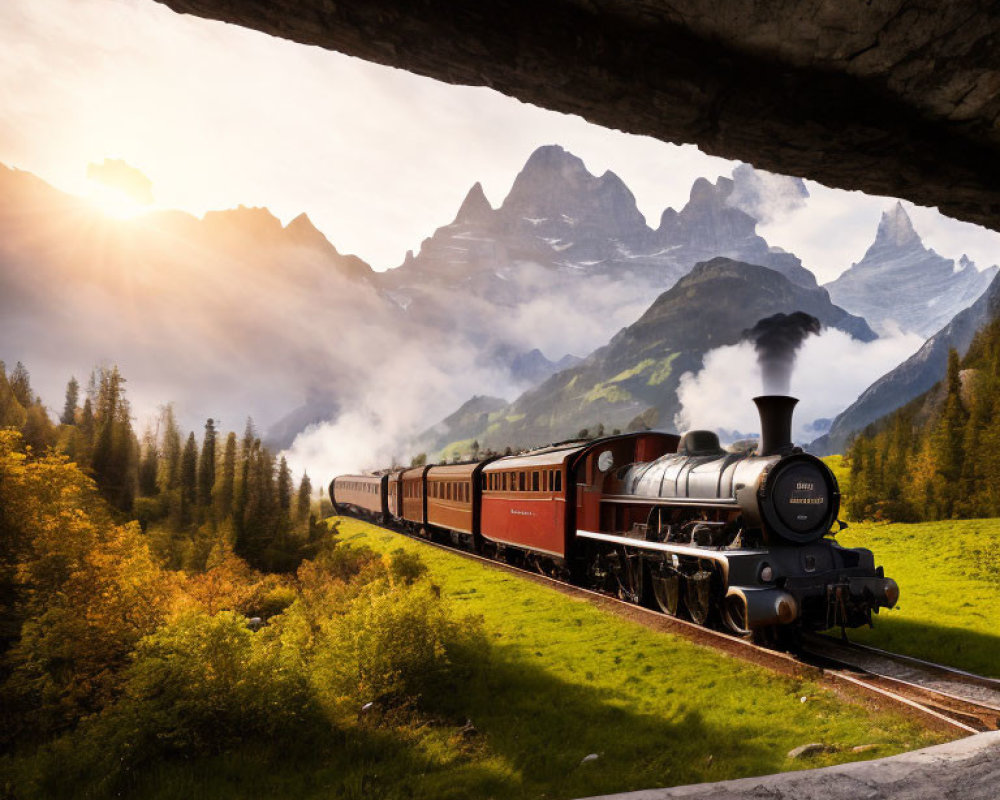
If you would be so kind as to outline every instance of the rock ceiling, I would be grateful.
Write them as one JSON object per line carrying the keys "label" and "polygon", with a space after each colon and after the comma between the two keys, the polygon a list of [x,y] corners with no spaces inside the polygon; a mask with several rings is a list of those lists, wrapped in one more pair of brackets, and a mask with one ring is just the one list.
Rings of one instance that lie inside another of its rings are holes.
{"label": "rock ceiling", "polygon": [[457,84],[483,85],[538,106],[579,115],[597,124],[678,143],[693,143],[710,154],[746,161],[771,171],[811,178],[827,185],[905,198],[961,219],[1000,229],[1000,14],[991,3],[954,0],[937,4],[904,0],[496,0],[158,0],[177,11],[229,22]]}

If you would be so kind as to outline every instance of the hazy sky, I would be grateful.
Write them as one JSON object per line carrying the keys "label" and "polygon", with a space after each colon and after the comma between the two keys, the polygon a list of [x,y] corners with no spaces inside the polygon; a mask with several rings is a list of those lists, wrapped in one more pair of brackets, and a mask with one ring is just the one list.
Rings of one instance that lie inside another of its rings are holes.
{"label": "hazy sky", "polygon": [[[151,0],[2,0],[0,14],[0,162],[33,172],[61,188],[81,194],[93,190],[86,165],[121,158],[150,177],[156,206],[201,212],[238,205],[265,205],[286,222],[304,210],[342,252],[355,252],[379,269],[395,266],[438,226],[450,222],[469,187],[479,179],[494,206],[500,203],[527,157],[537,146],[557,142],[581,157],[592,172],[616,171],[636,195],[640,210],[654,228],[664,207],[683,205],[695,177],[729,175],[735,163],[706,156],[692,146],[679,147],[590,125],[581,119],[534,108],[484,88],[457,87],[235,27],[177,15]],[[808,181],[811,197],[804,208],[778,217],[761,231],[771,244],[794,252],[825,282],[861,257],[889,200],[827,189]],[[1000,235],[909,206],[917,229],[928,244],[950,258],[966,252],[982,267],[1000,261]]]}

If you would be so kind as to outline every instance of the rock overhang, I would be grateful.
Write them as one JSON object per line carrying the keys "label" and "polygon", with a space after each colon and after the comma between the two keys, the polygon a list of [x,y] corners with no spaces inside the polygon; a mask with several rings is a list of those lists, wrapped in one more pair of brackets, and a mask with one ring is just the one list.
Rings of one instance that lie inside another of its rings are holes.
{"label": "rock overhang", "polygon": [[966,0],[927,6],[908,0],[722,0],[708,5],[697,0],[542,0],[529,4],[504,0],[470,4],[453,0],[240,0],[159,0],[176,11],[221,20],[457,84],[486,86],[535,105],[581,116],[596,124],[679,143],[693,143],[709,154],[746,161],[769,171],[810,178],[830,186],[904,198],[963,220],[1000,230],[1000,14],[988,5]]}

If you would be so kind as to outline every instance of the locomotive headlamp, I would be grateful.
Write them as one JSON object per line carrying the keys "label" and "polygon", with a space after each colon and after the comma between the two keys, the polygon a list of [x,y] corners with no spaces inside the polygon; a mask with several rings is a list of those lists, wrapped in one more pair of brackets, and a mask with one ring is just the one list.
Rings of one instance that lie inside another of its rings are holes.
{"label": "locomotive headlamp", "polygon": [[899,597],[900,592],[899,587],[895,580],[890,578],[885,580],[884,591],[888,609],[894,607]]}
{"label": "locomotive headlamp", "polygon": [[771,566],[765,563],[760,571],[760,581],[767,583],[772,582],[774,578],[774,572]]}

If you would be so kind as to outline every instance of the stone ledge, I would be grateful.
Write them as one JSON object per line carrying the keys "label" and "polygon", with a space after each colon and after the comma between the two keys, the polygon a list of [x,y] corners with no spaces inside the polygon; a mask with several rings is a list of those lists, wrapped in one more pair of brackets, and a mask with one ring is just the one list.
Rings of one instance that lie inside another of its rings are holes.
{"label": "stone ledge", "polygon": [[887,758],[822,768],[726,781],[608,795],[583,800],[670,800],[674,798],[709,798],[719,800],[863,800],[939,800],[944,797],[959,800],[996,800],[1000,791],[1000,731],[976,735],[948,743]]}

